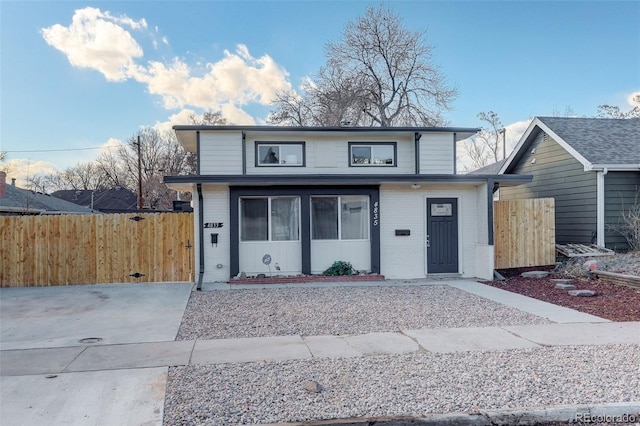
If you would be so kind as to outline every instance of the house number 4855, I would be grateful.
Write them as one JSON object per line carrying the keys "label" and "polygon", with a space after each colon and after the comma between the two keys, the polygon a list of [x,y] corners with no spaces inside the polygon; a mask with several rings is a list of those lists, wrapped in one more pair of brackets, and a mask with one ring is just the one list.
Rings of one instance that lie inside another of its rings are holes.
{"label": "house number 4855", "polygon": [[379,202],[377,201],[375,201],[373,205],[373,224],[374,226],[378,226],[379,220],[378,221],[379,215]]}

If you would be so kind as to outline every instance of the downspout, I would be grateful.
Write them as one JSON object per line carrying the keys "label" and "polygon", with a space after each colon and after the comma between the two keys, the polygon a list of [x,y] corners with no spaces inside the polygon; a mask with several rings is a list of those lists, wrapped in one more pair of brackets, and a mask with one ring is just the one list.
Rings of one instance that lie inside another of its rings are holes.
{"label": "downspout", "polygon": [[453,135],[453,174],[456,175],[457,173],[457,133],[454,132]]}
{"label": "downspout", "polygon": [[597,171],[597,183],[596,187],[597,191],[597,196],[596,237],[596,243],[598,246],[605,247],[605,177],[608,173],[608,169],[606,167],[601,171]]}
{"label": "downspout", "polygon": [[202,184],[198,183],[197,185],[198,203],[198,222],[199,230],[198,228],[199,238],[199,273],[197,287],[197,291],[201,291],[204,272],[205,271],[204,262],[204,224],[203,203]]}
{"label": "downspout", "polygon": [[416,175],[420,174],[420,142],[422,135],[421,133],[417,132],[415,132],[414,137],[414,143],[415,165],[415,173]]}

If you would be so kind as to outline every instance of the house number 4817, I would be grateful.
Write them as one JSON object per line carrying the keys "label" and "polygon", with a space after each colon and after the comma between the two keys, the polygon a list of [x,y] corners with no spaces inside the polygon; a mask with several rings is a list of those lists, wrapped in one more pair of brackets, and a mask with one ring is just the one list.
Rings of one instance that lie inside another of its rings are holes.
{"label": "house number 4817", "polygon": [[375,201],[373,205],[373,224],[374,226],[378,226],[378,225],[379,219],[378,221],[379,215],[379,202],[377,201]]}

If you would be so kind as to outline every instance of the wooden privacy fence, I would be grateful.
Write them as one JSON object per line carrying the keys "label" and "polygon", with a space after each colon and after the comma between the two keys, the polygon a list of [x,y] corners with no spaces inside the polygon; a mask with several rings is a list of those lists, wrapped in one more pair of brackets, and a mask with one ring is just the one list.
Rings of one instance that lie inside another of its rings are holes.
{"label": "wooden privacy fence", "polygon": [[555,264],[555,202],[553,198],[542,198],[540,199],[508,200],[494,202],[494,234],[495,256],[495,269],[550,265]]}
{"label": "wooden privacy fence", "polygon": [[101,283],[192,281],[193,248],[187,247],[193,245],[193,213],[146,213],[142,214],[121,214],[38,216],[0,216],[0,287],[44,286]]}

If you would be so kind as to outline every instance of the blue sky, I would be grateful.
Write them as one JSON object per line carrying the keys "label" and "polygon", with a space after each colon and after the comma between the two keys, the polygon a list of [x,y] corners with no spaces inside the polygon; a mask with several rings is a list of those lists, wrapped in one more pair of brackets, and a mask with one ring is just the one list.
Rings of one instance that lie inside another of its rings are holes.
{"label": "blue sky", "polygon": [[[7,151],[12,165],[9,174],[16,176],[61,170],[80,161],[93,161],[100,153],[100,147],[121,144],[142,126],[185,124],[189,111],[200,112],[205,108],[220,109],[236,124],[263,124],[271,107],[267,104],[276,89],[297,88],[304,79],[313,75],[325,61],[323,47],[327,41],[338,39],[345,24],[360,15],[371,2],[361,1],[117,1],[45,1],[1,1],[0,6],[1,71],[0,76],[0,150]],[[476,116],[481,111],[496,110],[515,138],[530,117],[563,113],[568,106],[578,115],[593,116],[599,104],[609,103],[630,110],[629,96],[640,91],[640,1],[508,1],[492,2],[386,1],[403,19],[407,28],[426,31],[426,41],[434,47],[434,59],[449,82],[460,90],[453,110],[445,115],[452,125],[464,127],[481,126]],[[69,151],[17,152],[62,149]]]}

